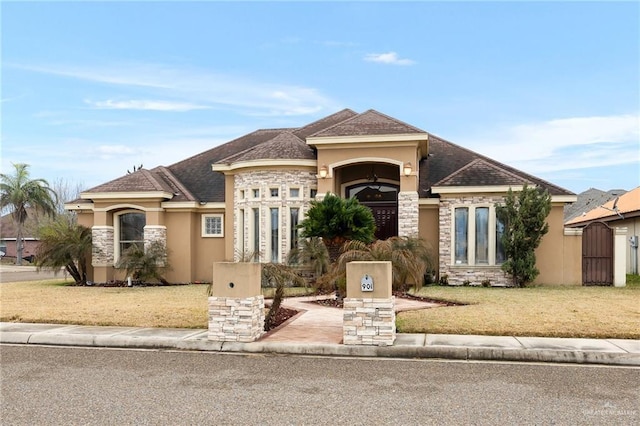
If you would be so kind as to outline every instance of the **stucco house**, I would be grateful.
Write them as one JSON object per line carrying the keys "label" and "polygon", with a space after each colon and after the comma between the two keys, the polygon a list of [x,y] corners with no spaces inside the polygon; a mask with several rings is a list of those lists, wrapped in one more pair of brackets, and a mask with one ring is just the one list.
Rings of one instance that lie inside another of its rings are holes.
{"label": "stucco house", "polygon": [[537,282],[580,284],[580,236],[564,233],[563,210],[566,203],[575,201],[575,194],[548,182],[476,153],[373,109],[360,113],[345,109],[304,126],[297,128],[261,129],[171,165],[139,170],[83,192],[80,199],[67,204],[66,208],[77,212],[80,223],[92,228],[94,247],[91,275],[95,282],[104,282],[121,277],[113,267],[121,252],[131,244],[159,240],[167,244],[172,271],[167,274],[170,282],[211,281],[213,262],[236,259],[240,252],[260,252],[259,261],[283,261],[297,239],[297,227],[313,199],[320,199],[330,192],[343,197],[355,197],[372,210],[376,221],[378,239],[393,236],[419,235],[429,242],[439,260],[439,276],[447,275],[450,284],[479,283],[489,279],[493,285],[506,285],[509,281],[499,269],[503,256],[499,242],[501,227],[496,220],[494,204],[501,201],[509,188],[517,190],[525,184],[546,188],[552,196],[553,207],[548,220],[550,228],[537,252],[539,275]]}

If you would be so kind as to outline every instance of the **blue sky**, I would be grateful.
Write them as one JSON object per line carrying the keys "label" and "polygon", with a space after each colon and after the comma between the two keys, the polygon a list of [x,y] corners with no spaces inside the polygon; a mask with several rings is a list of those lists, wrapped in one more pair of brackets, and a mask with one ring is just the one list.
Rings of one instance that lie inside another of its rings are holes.
{"label": "blue sky", "polygon": [[30,163],[32,176],[54,181],[61,178],[88,188],[123,175],[135,165],[168,165],[259,128],[300,126],[346,107],[361,112],[371,108],[574,191],[621,188],[628,190],[640,185],[640,6],[638,2],[469,2],[351,2],[198,2],[50,2],[2,2],[1,7],[1,59],[2,173],[18,162]]}

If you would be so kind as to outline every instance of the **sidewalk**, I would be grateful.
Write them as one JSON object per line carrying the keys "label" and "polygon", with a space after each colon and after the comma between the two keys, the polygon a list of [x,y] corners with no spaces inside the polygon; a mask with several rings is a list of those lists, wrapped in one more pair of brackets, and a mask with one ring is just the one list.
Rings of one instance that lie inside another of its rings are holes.
{"label": "sidewalk", "polygon": [[8,323],[0,323],[0,343],[129,348],[195,350],[200,351],[262,353],[337,356],[409,358],[425,358],[469,360],[523,361],[613,365],[626,366],[640,366],[640,340],[608,339],[580,339],[525,337],[422,334],[398,334],[393,346],[349,346],[336,343],[278,341],[269,337],[250,343],[208,341],[206,329],[172,329],[121,327],[108,327],[44,324]]}

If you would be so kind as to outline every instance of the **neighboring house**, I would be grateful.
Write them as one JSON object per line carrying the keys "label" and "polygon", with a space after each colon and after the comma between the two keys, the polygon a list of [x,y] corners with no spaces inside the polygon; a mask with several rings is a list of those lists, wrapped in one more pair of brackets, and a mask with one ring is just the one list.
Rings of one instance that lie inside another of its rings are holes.
{"label": "neighboring house", "polygon": [[[10,213],[0,217],[0,252],[4,253],[2,258],[15,260],[17,255],[17,229],[12,214]],[[35,236],[38,220],[33,209],[28,209],[28,218],[23,227],[23,259],[29,261],[33,261],[39,242]]]}
{"label": "neighboring house", "polygon": [[564,217],[565,223],[584,214],[593,209],[606,203],[606,202],[614,199],[625,193],[626,191],[622,189],[614,189],[607,191],[603,191],[595,188],[591,188],[581,193],[577,194],[577,201],[564,207]]}
{"label": "neighboring house", "polygon": [[213,262],[237,259],[240,252],[259,252],[259,261],[284,261],[289,250],[296,245],[297,228],[313,199],[321,199],[329,192],[345,197],[355,197],[372,210],[377,226],[377,237],[419,235],[430,243],[439,262],[437,274],[446,275],[450,284],[477,284],[489,279],[494,286],[510,284],[499,267],[504,257],[498,240],[502,227],[496,220],[494,204],[501,201],[509,188],[520,189],[526,184],[542,187],[551,193],[553,207],[548,220],[550,228],[537,252],[539,275],[537,282],[580,284],[579,236],[564,235],[563,210],[566,203],[575,202],[576,196],[569,191],[459,146],[396,119],[372,110],[361,113],[346,109],[299,128],[261,129],[169,166],[139,170],[83,192],[80,199],[65,205],[66,209],[77,211],[79,223],[91,227],[95,247],[92,260],[94,281],[101,282],[123,278],[113,266],[126,246],[159,240],[167,244],[172,269],[167,275],[172,282],[211,281]]}
{"label": "neighboring house", "polygon": [[639,258],[638,253],[638,241],[640,234],[640,186],[628,192],[622,191],[622,194],[608,201],[598,205],[594,205],[591,209],[570,220],[565,223],[566,227],[583,228],[592,223],[597,222],[605,223],[609,228],[626,228],[627,243],[626,258],[626,269],[627,273],[638,273]]}

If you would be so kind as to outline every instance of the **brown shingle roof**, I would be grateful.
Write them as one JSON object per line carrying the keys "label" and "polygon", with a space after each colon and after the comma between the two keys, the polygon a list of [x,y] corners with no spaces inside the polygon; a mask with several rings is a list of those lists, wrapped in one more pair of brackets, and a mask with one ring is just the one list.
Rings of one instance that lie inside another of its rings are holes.
{"label": "brown shingle roof", "polygon": [[89,193],[116,192],[129,192],[152,191],[157,191],[174,192],[169,184],[163,179],[159,177],[156,173],[146,169],[139,169],[134,172],[82,192]]}
{"label": "brown shingle roof", "polygon": [[569,191],[425,132],[417,128],[373,110],[358,114],[348,108],[299,128],[264,129],[258,130],[166,167],[160,166],[150,171],[143,169],[93,188],[86,192],[166,191],[175,195],[172,201],[192,201],[225,202],[224,174],[211,170],[211,164],[262,159],[316,159],[315,150],[305,144],[305,138],[312,137],[416,134],[429,135],[429,157],[422,159],[420,163],[419,197],[431,197],[431,187],[436,183],[443,185],[512,185],[530,182],[547,189],[553,195],[574,195]]}
{"label": "brown shingle roof", "polygon": [[[492,166],[503,172],[499,173],[494,172],[483,178],[484,185],[513,185],[514,176],[548,190],[551,195],[574,195],[572,192],[494,160],[430,134],[429,135],[429,156],[421,160],[419,172],[419,197],[431,197],[431,187],[460,170],[475,160],[482,159],[487,166]],[[479,182],[472,185],[481,185]]]}
{"label": "brown shingle roof", "polygon": [[485,159],[477,158],[458,170],[434,184],[434,186],[476,186],[497,185],[499,181],[499,185],[518,185],[531,184],[532,182],[520,176],[516,175],[497,165],[488,163]]}
{"label": "brown shingle roof", "polygon": [[311,137],[350,136],[379,135],[398,134],[427,133],[420,129],[371,109],[361,114],[352,117],[344,121],[334,125],[324,130],[312,134]]}
{"label": "brown shingle roof", "polygon": [[316,159],[314,150],[298,137],[288,131],[284,131],[277,136],[270,140],[241,152],[218,162],[229,164],[236,162],[266,159]]}

